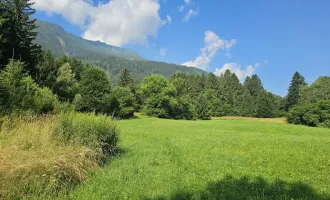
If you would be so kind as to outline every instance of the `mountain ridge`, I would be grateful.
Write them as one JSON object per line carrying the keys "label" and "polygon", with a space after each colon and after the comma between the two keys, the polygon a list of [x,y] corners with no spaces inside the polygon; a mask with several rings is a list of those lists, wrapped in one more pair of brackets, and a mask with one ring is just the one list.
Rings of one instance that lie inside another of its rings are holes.
{"label": "mountain ridge", "polygon": [[150,61],[143,58],[138,54],[128,49],[108,45],[99,41],[93,41],[87,40],[67,32],[60,26],[56,24],[39,20],[35,23],[39,26],[36,41],[45,50],[51,50],[54,56],[57,57],[64,55],[71,57],[76,57],[86,63],[92,65],[98,66],[106,70],[110,71],[113,76],[112,81],[115,82],[118,75],[123,68],[127,68],[137,80],[141,80],[146,76],[153,74],[159,74],[168,78],[177,72],[181,72],[194,75],[200,75],[206,73],[205,71],[195,68],[163,62]]}

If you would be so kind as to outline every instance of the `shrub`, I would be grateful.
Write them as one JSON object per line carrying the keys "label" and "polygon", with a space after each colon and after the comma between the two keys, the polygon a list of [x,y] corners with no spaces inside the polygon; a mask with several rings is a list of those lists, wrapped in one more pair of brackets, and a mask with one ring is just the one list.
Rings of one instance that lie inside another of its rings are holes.
{"label": "shrub", "polygon": [[48,113],[52,112],[58,104],[58,101],[57,96],[52,93],[52,91],[47,88],[37,88],[39,89],[35,92],[34,99],[34,109],[37,114]]}
{"label": "shrub", "polygon": [[288,122],[294,124],[300,124],[315,127],[319,126],[324,127],[329,127],[330,115],[330,101],[328,100],[322,100],[324,101],[319,101],[316,103],[303,103],[291,109],[288,114]]}
{"label": "shrub", "polygon": [[108,117],[104,115],[97,115],[93,113],[88,114],[84,114],[72,112],[70,113],[64,113],[60,115],[59,123],[55,129],[54,134],[55,138],[56,138],[63,142],[76,143],[76,142],[82,145],[92,149],[100,149],[105,156],[108,156],[115,152],[118,139],[118,129],[114,121]]}
{"label": "shrub", "polygon": [[196,119],[196,112],[192,104],[189,100],[188,97],[182,96],[184,97],[179,97],[177,100],[173,101],[172,102],[171,108],[171,112],[170,114],[172,119],[180,119],[191,120]]}

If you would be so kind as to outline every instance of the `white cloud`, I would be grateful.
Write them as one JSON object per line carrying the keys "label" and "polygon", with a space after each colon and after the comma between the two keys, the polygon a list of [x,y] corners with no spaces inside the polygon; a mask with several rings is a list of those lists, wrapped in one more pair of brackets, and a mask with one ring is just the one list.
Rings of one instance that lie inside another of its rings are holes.
{"label": "white cloud", "polygon": [[199,8],[195,9],[197,10],[190,9],[186,14],[183,19],[184,22],[188,22],[191,18],[199,14]]}
{"label": "white cloud", "polygon": [[185,0],[185,4],[188,5],[191,3],[191,0]]}
{"label": "white cloud", "polygon": [[168,49],[162,48],[160,50],[160,55],[162,56],[166,56],[167,50]]}
{"label": "white cloud", "polygon": [[158,30],[164,22],[169,23],[173,20],[168,15],[165,20],[161,20],[159,13],[160,6],[158,1],[152,0],[112,0],[104,3],[100,3],[95,6],[89,1],[79,0],[34,0],[35,3],[34,8],[44,11],[51,15],[54,13],[62,15],[67,20],[71,23],[78,25],[84,30],[83,37],[90,40],[98,40],[112,45],[121,46],[130,43],[141,43],[143,44],[147,42],[147,37],[157,35]]}
{"label": "white cloud", "polygon": [[178,8],[179,12],[183,12],[186,6],[188,6],[191,2],[191,0],[184,0],[184,4],[179,6]]}
{"label": "white cloud", "polygon": [[265,60],[264,63],[267,64],[268,62],[268,60]]}
{"label": "white cloud", "polygon": [[183,63],[183,65],[190,67],[195,67],[201,69],[206,70],[208,66],[212,59],[219,50],[220,49],[226,50],[228,52],[232,46],[236,44],[236,39],[228,41],[222,39],[221,40],[217,34],[209,30],[205,32],[204,43],[204,48],[201,49],[201,54],[194,60],[193,60]]}
{"label": "white cloud", "polygon": [[172,23],[172,19],[170,15],[167,15],[165,20],[162,20],[162,25],[168,24]]}
{"label": "white cloud", "polygon": [[227,71],[225,70],[230,70],[231,72],[236,74],[240,81],[243,82],[247,76],[250,76],[254,74],[256,70],[260,65],[260,63],[256,63],[254,66],[252,65],[247,66],[245,69],[242,69],[240,64],[234,63],[225,63],[222,68],[216,68],[216,70],[214,73],[215,75],[220,76],[220,75],[225,73]]}

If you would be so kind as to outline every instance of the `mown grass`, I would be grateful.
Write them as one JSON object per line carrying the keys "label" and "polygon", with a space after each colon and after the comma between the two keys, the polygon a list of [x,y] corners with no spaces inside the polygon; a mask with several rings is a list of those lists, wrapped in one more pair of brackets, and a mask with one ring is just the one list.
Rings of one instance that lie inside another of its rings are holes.
{"label": "mown grass", "polygon": [[124,149],[124,153],[105,166],[104,170],[96,175],[91,177],[68,195],[59,198],[82,199],[330,199],[330,134],[329,129],[314,128],[269,122],[245,120],[179,121],[140,117],[140,119],[128,120],[119,122],[121,133],[120,148]]}

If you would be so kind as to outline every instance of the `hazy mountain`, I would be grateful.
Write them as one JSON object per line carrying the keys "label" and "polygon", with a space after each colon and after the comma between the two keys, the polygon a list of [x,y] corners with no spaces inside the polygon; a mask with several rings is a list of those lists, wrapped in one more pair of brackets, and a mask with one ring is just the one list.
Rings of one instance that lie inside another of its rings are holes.
{"label": "hazy mountain", "polygon": [[63,28],[56,24],[51,23],[38,20],[37,24],[39,27],[36,42],[42,46],[46,50],[51,50],[55,56],[66,55],[72,57],[76,57],[87,63],[98,66],[111,71],[115,82],[115,78],[122,68],[128,68],[131,73],[139,79],[141,79],[150,74],[156,73],[168,77],[177,72],[182,72],[190,74],[201,74],[205,72],[196,68],[191,68],[183,66],[161,62],[148,61],[144,59],[136,53],[128,49],[113,46],[97,41],[89,41],[69,33],[65,32]]}

